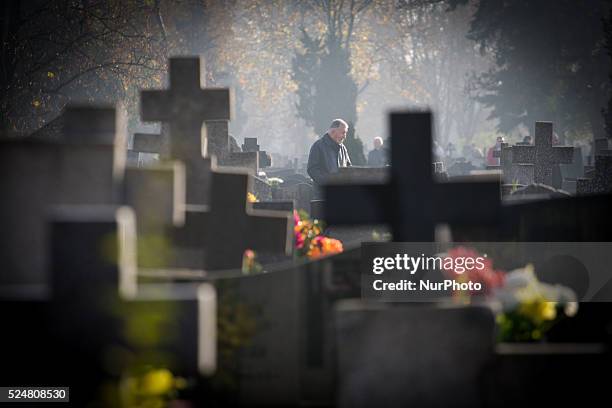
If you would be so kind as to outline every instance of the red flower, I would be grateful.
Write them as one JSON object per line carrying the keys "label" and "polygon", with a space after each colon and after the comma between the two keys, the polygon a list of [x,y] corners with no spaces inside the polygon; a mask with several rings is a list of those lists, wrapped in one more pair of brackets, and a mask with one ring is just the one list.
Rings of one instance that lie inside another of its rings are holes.
{"label": "red flower", "polygon": [[[453,262],[452,265],[464,265],[462,268],[457,267],[451,268],[445,268],[446,273],[455,280],[463,282],[469,281],[482,284],[482,290],[475,293],[488,294],[495,288],[503,286],[505,279],[505,272],[495,270],[493,266],[493,261],[489,258],[482,255],[473,249],[464,247],[456,247],[448,251],[447,258],[452,258]],[[479,262],[474,263],[470,263],[470,267],[465,266],[465,259],[478,259]]]}

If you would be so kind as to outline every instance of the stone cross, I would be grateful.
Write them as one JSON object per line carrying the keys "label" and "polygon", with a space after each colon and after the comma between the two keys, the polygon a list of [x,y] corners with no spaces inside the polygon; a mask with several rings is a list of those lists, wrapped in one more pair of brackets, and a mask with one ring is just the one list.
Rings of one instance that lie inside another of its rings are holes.
{"label": "stone cross", "polygon": [[[325,187],[325,220],[330,224],[342,225],[371,224],[391,224],[394,241],[415,241],[430,242],[434,240],[435,225],[445,222],[454,225],[474,225],[491,224],[498,221],[500,210],[500,192],[499,181],[492,181],[474,178],[467,178],[447,183],[437,183],[434,179],[432,164],[432,154],[431,113],[391,113],[390,120],[392,154],[390,182],[384,184],[338,185]],[[471,198],[463,200],[458,198],[467,195]]]}
{"label": "stone cross", "polygon": [[245,137],[242,147],[243,152],[258,152],[259,167],[263,168],[271,166],[271,156],[264,151],[260,151],[260,147],[257,143],[257,138]]}
{"label": "stone cross", "polygon": [[245,151],[259,151],[260,147],[257,142],[257,138],[248,137],[244,137],[244,142],[242,146],[242,150]]}
{"label": "stone cross", "polygon": [[226,168],[222,170],[213,170],[212,177],[210,206],[205,210],[187,211],[184,227],[174,229],[174,239],[178,244],[194,253],[203,250],[203,267],[207,270],[232,269],[241,267],[243,255],[246,249],[268,253],[278,253],[291,254],[293,220],[290,213],[283,213],[276,211],[250,209],[247,203],[247,194],[253,179],[246,174]]}
{"label": "stone cross", "polygon": [[595,171],[592,179],[578,178],[576,188],[576,193],[580,195],[603,193],[612,192],[612,156],[608,155],[602,156],[595,156]]}
{"label": "stone cross", "polygon": [[207,123],[208,145],[208,155],[216,155],[219,166],[226,167],[235,167],[249,169],[256,175],[259,168],[259,153],[255,152],[233,152],[230,147],[229,130],[229,126],[228,121],[215,121]]}
{"label": "stone cross", "polygon": [[513,184],[526,185],[534,183],[534,167],[532,164],[514,163],[512,153],[513,146],[511,146],[507,143],[502,143],[500,150],[495,150],[492,155],[500,159],[500,166],[487,166],[490,168],[498,167],[502,169],[503,181],[507,184]]}
{"label": "stone cross", "polygon": [[206,265],[208,269],[217,269],[240,268],[243,254],[246,249],[264,252],[291,253],[293,234],[293,220],[290,214],[264,210],[252,210],[248,208],[246,197],[253,179],[244,174],[224,170],[213,173],[211,204],[208,227],[206,235]]}
{"label": "stone cross", "polygon": [[534,164],[534,182],[548,185],[552,185],[553,167],[556,164],[567,164],[572,162],[574,148],[570,146],[552,146],[553,132],[553,124],[550,122],[536,122],[535,127],[535,145],[516,145],[512,147],[512,159],[513,163]]}
{"label": "stone cross", "polygon": [[205,185],[209,167],[203,157],[207,153],[206,128],[202,126],[204,122],[223,121],[227,122],[230,118],[231,114],[229,89],[202,89],[200,79],[200,58],[171,58],[169,74],[170,80],[170,90],[143,91],[141,95],[141,113],[143,121],[160,121],[169,123],[170,136],[170,158],[182,161],[185,165],[188,188],[187,193],[187,202],[191,204],[202,204],[206,202],[206,189],[195,187]]}

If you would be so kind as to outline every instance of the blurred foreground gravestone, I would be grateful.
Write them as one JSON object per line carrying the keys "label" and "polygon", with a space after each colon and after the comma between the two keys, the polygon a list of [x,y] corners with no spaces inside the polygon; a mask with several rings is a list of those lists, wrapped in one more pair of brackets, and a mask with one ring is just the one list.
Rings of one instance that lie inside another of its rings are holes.
{"label": "blurred foreground gravestone", "polygon": [[8,284],[29,284],[34,286],[49,283],[46,271],[48,266],[46,217],[50,206],[64,204],[120,204],[122,197],[121,189],[126,158],[125,128],[126,122],[121,109],[116,111],[114,107],[95,108],[76,106],[70,106],[62,113],[61,128],[48,139],[44,131],[31,138],[8,139],[0,141],[0,168],[6,176],[0,181],[0,187],[7,198],[0,205],[0,223],[3,231],[0,246],[0,255],[5,273],[0,275],[1,291],[10,291]]}
{"label": "blurred foreground gravestone", "polygon": [[353,301],[346,301],[338,304],[336,311],[336,322],[339,382],[338,387],[338,406],[343,407],[366,407],[379,405],[383,401],[386,406],[425,406],[470,407],[482,405],[483,371],[492,360],[495,340],[495,322],[493,314],[488,308],[470,307],[446,308],[434,304],[408,307],[389,307]]}
{"label": "blurred foreground gravestone", "polygon": [[[15,301],[2,300],[0,311],[3,321],[12,325],[13,329],[4,335],[1,355],[4,370],[0,374],[0,381],[9,382],[44,384],[54,382],[70,387],[70,401],[81,406],[103,401],[109,396],[101,393],[101,384],[119,384],[120,379],[146,369],[146,364],[162,364],[174,374],[196,379],[201,375],[211,375],[216,369],[216,297],[214,288],[210,284],[192,285],[185,289],[160,285],[137,285],[135,216],[128,207],[71,205],[53,208],[49,215],[49,231],[47,242],[50,250],[49,265],[50,278],[48,297],[32,299],[26,295]],[[155,352],[158,359],[141,359]],[[130,354],[115,354],[122,349],[130,350]]]}

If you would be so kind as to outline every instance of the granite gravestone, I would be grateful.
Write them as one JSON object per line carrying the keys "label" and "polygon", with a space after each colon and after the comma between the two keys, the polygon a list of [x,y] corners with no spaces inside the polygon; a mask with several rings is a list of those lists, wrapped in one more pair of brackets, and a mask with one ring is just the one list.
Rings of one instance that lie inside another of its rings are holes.
{"label": "granite gravestone", "polygon": [[244,142],[242,146],[242,152],[257,152],[258,154],[259,168],[266,168],[272,165],[271,157],[268,153],[264,151],[260,151],[260,147],[257,143],[257,138],[245,137]]}
{"label": "granite gravestone", "polygon": [[567,164],[572,162],[574,148],[570,146],[553,146],[553,124],[550,122],[536,122],[535,127],[535,145],[516,145],[512,147],[512,159],[513,163],[529,164],[534,164],[534,182],[553,186],[553,166],[560,164]]}
{"label": "granite gravestone", "polygon": [[572,194],[576,194],[577,188],[577,179],[585,177],[584,169],[582,149],[579,147],[574,147],[574,153],[573,158],[571,164],[561,164],[560,166],[561,176],[563,181],[562,184],[562,190],[566,191]]}
{"label": "granite gravestone", "polygon": [[595,156],[595,170],[592,178],[590,179],[579,178],[577,181],[576,190],[577,194],[581,195],[606,193],[612,191],[612,156],[609,155],[605,156]]}

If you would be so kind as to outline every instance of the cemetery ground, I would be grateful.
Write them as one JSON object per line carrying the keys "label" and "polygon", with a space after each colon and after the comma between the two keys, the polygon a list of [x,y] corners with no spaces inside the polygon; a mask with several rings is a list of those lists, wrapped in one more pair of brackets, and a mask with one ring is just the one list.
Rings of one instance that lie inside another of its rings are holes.
{"label": "cemetery ground", "polygon": [[[230,90],[201,87],[199,58],[172,58],[169,66],[170,88],[141,91],[141,118],[164,123],[158,135],[137,134],[128,150],[125,114],[121,106],[72,106],[48,126],[27,137],[0,141],[3,198],[0,207],[2,229],[0,291],[2,331],[0,387],[69,387],[72,406],[185,407],[214,406],[521,406],[564,404],[609,406],[608,375],[612,329],[612,287],[606,253],[594,251],[605,271],[596,277],[575,257],[561,255],[530,265],[501,252],[492,254],[483,270],[456,274],[455,270],[437,271],[458,282],[465,276],[487,285],[487,291],[463,294],[447,292],[433,300],[413,302],[379,302],[363,296],[364,242],[459,244],[445,250],[450,259],[480,254],[487,243],[502,243],[501,249],[522,243],[567,245],[571,248],[600,248],[594,244],[611,242],[612,174],[607,147],[598,151],[593,169],[573,164],[577,156],[573,146],[552,146],[552,122],[536,122],[534,146],[503,145],[499,151],[500,165],[488,169],[433,161],[431,112],[392,112],[388,119],[392,149],[390,167],[341,169],[324,189],[324,199],[316,199],[309,179],[292,159],[282,168],[251,138],[238,151],[233,147],[227,130],[232,111]],[[555,167],[563,165],[558,186],[554,186]],[[560,187],[574,184],[571,192]]]}

